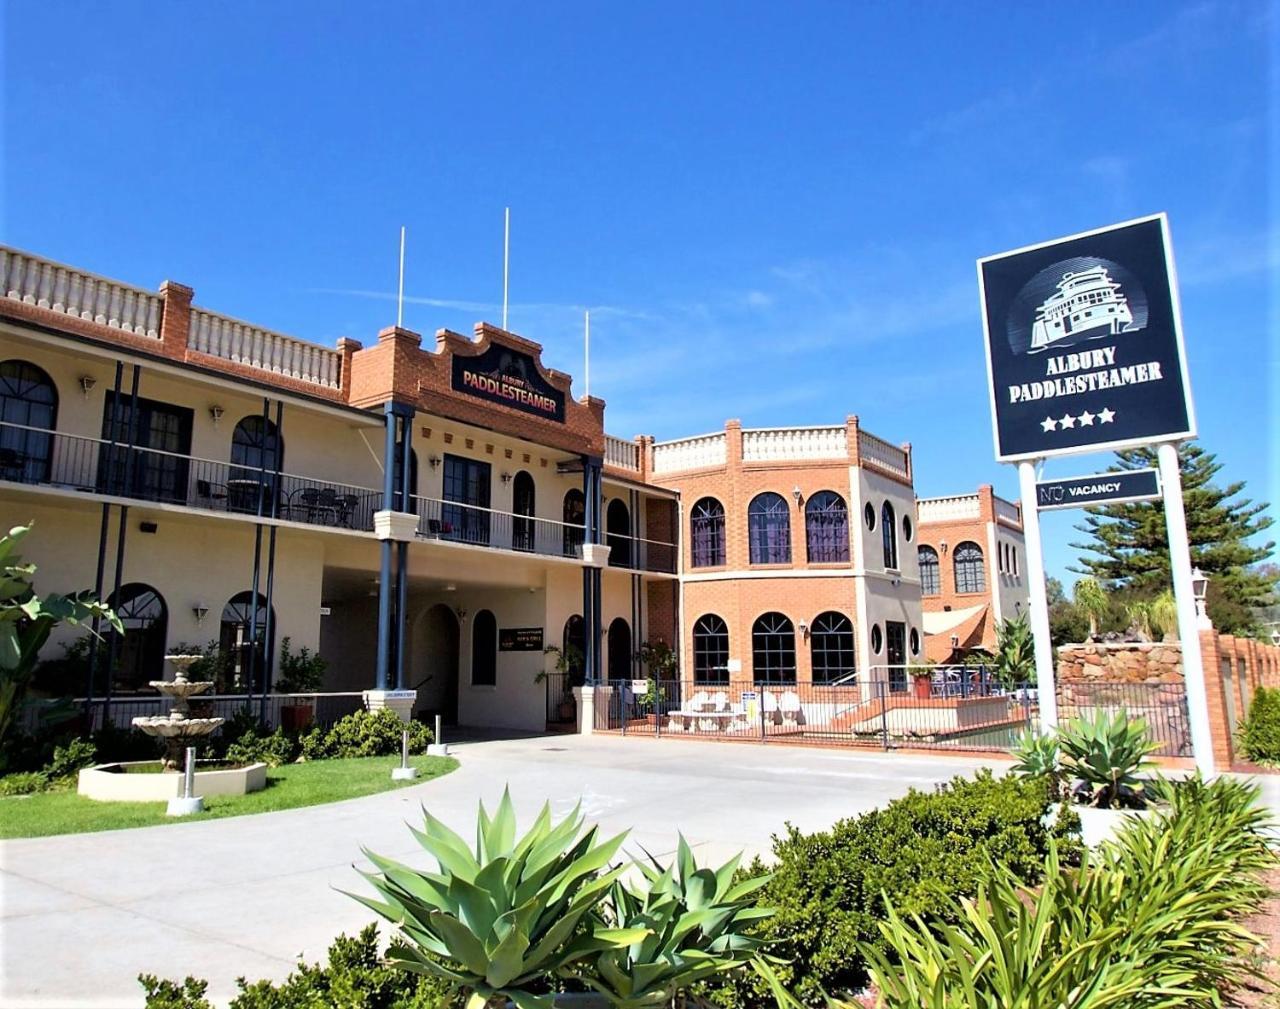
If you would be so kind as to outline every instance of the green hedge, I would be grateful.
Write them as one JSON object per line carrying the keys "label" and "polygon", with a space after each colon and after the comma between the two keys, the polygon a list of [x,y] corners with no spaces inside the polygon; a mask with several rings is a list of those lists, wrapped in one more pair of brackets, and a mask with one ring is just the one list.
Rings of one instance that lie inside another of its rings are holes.
{"label": "green hedge", "polygon": [[[867,964],[859,949],[859,943],[884,948],[878,925],[885,915],[885,894],[901,912],[944,916],[954,913],[953,897],[975,894],[984,873],[993,861],[1003,861],[1019,878],[1029,881],[1039,879],[1051,837],[1069,854],[1079,854],[1073,838],[1079,818],[1068,809],[1059,814],[1044,779],[995,778],[986,770],[973,779],[959,777],[931,793],[914,791],[876,811],[838,822],[830,830],[806,835],[788,824],[787,833],[773,840],[774,876],[758,896],[758,904],[778,910],[762,927],[762,935],[771,941],[770,953],[786,962],[778,965],[779,980],[807,1005],[825,1006],[825,995],[858,990],[868,982]],[[707,988],[703,994],[722,1005],[734,1007],[773,1004],[761,982],[748,977]],[[769,868],[758,861],[744,872],[756,874]]]}
{"label": "green hedge", "polygon": [[1254,694],[1251,705],[1238,733],[1238,744],[1243,757],[1255,763],[1269,765],[1280,764],[1280,689],[1259,687]]}

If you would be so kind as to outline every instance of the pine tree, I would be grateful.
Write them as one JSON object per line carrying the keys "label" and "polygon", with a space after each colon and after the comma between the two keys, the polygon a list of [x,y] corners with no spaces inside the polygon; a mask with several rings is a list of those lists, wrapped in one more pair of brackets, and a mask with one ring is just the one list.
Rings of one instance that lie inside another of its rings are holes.
{"label": "pine tree", "polygon": [[[1242,480],[1220,488],[1211,481],[1222,468],[1213,454],[1196,445],[1183,443],[1178,450],[1192,563],[1210,577],[1209,615],[1219,629],[1240,634],[1256,630],[1259,610],[1274,602],[1278,579],[1257,565],[1271,556],[1274,542],[1256,545],[1248,541],[1272,525],[1273,520],[1263,513],[1269,505],[1236,498],[1246,486]],[[1144,596],[1153,596],[1171,585],[1167,530],[1162,501],[1110,505],[1088,509],[1084,523],[1075,527],[1092,541],[1070,545],[1095,556],[1082,556],[1077,571],[1094,577],[1112,589],[1127,589]],[[1157,467],[1154,447],[1118,452],[1113,472]]]}

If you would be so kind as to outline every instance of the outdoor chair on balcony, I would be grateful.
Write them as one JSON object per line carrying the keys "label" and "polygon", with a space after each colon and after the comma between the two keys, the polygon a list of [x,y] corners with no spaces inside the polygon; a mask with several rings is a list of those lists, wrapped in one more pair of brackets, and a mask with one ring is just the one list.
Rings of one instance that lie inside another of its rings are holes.
{"label": "outdoor chair on balcony", "polygon": [[359,497],[353,494],[335,495],[336,523],[345,527],[352,528],[353,520],[359,508],[360,502]]}
{"label": "outdoor chair on balcony", "polygon": [[25,472],[27,458],[26,454],[12,448],[0,448],[0,479],[25,482]]}
{"label": "outdoor chair on balcony", "polygon": [[451,523],[440,519],[427,519],[427,527],[429,536],[438,538],[442,536],[450,536],[453,532],[453,528]]}
{"label": "outdoor chair on balcony", "polygon": [[339,508],[335,492],[330,488],[301,488],[297,493],[298,500],[296,504],[290,501],[289,509],[291,516],[296,510],[299,520],[312,524],[335,525],[338,520]]}
{"label": "outdoor chair on balcony", "polygon": [[202,507],[216,509],[225,508],[227,500],[227,490],[225,486],[203,479],[197,479],[196,488],[197,504]]}

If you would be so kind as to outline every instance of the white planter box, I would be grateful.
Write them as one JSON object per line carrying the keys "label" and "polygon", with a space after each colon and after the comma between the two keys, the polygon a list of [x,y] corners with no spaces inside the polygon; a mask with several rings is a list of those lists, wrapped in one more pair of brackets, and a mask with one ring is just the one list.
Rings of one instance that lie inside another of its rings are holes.
{"label": "white planter box", "polygon": [[1079,805],[1071,806],[1081,819],[1081,838],[1086,847],[1093,849],[1116,835],[1124,825],[1134,819],[1151,815],[1152,810],[1104,809]]}
{"label": "white planter box", "polygon": [[[78,793],[92,799],[102,801],[164,801],[181,796],[183,777],[181,772],[128,773],[126,769],[132,766],[158,763],[154,760],[100,765],[80,770],[78,777]],[[242,795],[265,788],[266,763],[256,763],[240,768],[197,771],[194,777],[194,793],[203,797],[222,795]]]}

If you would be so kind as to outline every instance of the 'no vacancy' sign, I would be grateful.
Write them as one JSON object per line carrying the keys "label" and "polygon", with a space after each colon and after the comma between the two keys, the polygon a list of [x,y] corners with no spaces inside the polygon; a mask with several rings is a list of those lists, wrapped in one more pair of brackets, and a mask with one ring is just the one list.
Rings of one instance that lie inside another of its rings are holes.
{"label": "'no vacancy' sign", "polygon": [[997,460],[1008,462],[1195,437],[1166,216],[1162,214],[978,260]]}

